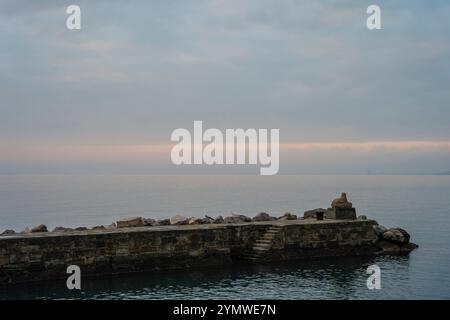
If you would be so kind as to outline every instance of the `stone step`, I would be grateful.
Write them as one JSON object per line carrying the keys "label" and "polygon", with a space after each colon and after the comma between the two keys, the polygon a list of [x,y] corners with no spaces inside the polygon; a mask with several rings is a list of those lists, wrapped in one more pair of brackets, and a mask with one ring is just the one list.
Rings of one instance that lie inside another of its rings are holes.
{"label": "stone step", "polygon": [[253,251],[256,252],[266,252],[270,250],[270,248],[254,247],[253,246]]}
{"label": "stone step", "polygon": [[263,235],[263,239],[266,235],[268,237],[272,237],[272,238],[276,236],[277,234],[278,233],[273,233],[267,232]]}
{"label": "stone step", "polygon": [[260,242],[254,241],[256,242],[252,245],[255,245],[263,247],[270,247],[272,245],[272,241],[266,242]]}
{"label": "stone step", "polygon": [[281,231],[282,227],[278,226],[271,226],[262,236],[261,238],[255,240],[255,242],[252,248],[252,252],[244,255],[241,259],[250,260],[259,260],[263,259],[265,255],[271,248],[274,239],[277,234]]}
{"label": "stone step", "polygon": [[255,245],[251,248],[254,250],[262,250],[266,251],[270,250],[271,246],[263,246],[259,245]]}
{"label": "stone step", "polygon": [[271,248],[271,245],[263,244],[265,245],[258,244],[254,244],[252,248],[262,248],[268,250]]}

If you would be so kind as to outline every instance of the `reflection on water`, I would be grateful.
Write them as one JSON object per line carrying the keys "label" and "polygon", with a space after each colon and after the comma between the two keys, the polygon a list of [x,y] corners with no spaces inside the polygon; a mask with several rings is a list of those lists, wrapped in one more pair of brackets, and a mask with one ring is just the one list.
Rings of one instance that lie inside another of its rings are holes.
{"label": "reflection on water", "polygon": [[[37,285],[8,289],[0,294],[0,298],[5,299],[121,299],[282,299],[366,299],[407,298],[411,296],[404,290],[408,283],[409,257],[351,258],[339,258],[265,264],[242,264],[216,268],[171,271],[92,279],[83,279],[81,292],[70,291],[66,289],[64,280]],[[382,271],[382,290],[368,290],[366,284],[367,276],[366,269],[371,264],[378,264]]]}

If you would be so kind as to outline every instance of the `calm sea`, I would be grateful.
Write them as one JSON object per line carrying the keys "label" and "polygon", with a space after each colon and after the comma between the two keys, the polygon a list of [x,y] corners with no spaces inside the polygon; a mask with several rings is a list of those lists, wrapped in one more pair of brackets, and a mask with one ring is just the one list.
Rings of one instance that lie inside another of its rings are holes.
{"label": "calm sea", "polygon": [[[220,215],[240,213],[252,216],[263,211],[277,216],[289,212],[301,215],[304,210],[328,206],[331,200],[345,191],[360,215],[364,214],[388,227],[401,226],[411,233],[413,241],[421,246],[408,257],[348,258],[325,259],[303,262],[251,265],[236,265],[229,267],[164,272],[100,279],[83,279],[83,291],[69,293],[62,281],[5,290],[0,288],[0,298],[163,299],[225,299],[377,299],[450,298],[450,176],[192,176],[124,175],[18,175],[0,176],[0,230],[12,228],[18,230],[44,223],[50,228],[61,226],[68,227],[106,225],[123,217],[134,216],[165,218],[178,214],[187,216]],[[368,290],[366,286],[366,268],[372,264],[379,264],[382,275],[382,290]]]}

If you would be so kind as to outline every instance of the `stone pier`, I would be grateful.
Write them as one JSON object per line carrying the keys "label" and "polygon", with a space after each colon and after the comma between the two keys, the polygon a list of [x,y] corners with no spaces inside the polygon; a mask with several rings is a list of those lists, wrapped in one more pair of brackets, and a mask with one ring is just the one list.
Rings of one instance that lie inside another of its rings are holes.
{"label": "stone pier", "polygon": [[79,265],[83,276],[110,275],[137,272],[145,272],[170,269],[179,269],[230,264],[240,261],[257,262],[261,261],[306,259],[314,257],[320,257],[360,255],[372,255],[379,251],[377,236],[373,228],[377,223],[372,220],[338,220],[326,219],[322,221],[306,219],[302,220],[292,220],[244,223],[124,228],[112,230],[98,230],[9,235],[0,237],[0,285],[67,278],[66,268],[70,265]]}

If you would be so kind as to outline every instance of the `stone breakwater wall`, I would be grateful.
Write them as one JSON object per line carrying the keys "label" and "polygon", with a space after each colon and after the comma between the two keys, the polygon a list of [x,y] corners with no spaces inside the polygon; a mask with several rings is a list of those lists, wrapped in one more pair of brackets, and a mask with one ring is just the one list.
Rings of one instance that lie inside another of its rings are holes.
{"label": "stone breakwater wall", "polygon": [[373,228],[377,223],[371,220],[327,220],[323,221],[309,220],[258,222],[236,224],[150,227],[128,228],[104,231],[58,232],[5,236],[0,238],[0,285],[67,278],[66,268],[70,265],[79,265],[83,276],[107,275],[173,269],[182,269],[203,266],[219,266],[245,259],[255,250],[255,242],[264,241],[265,246],[258,256],[259,260],[290,260],[324,256],[365,255],[375,254],[379,248],[377,244],[377,236]]}

